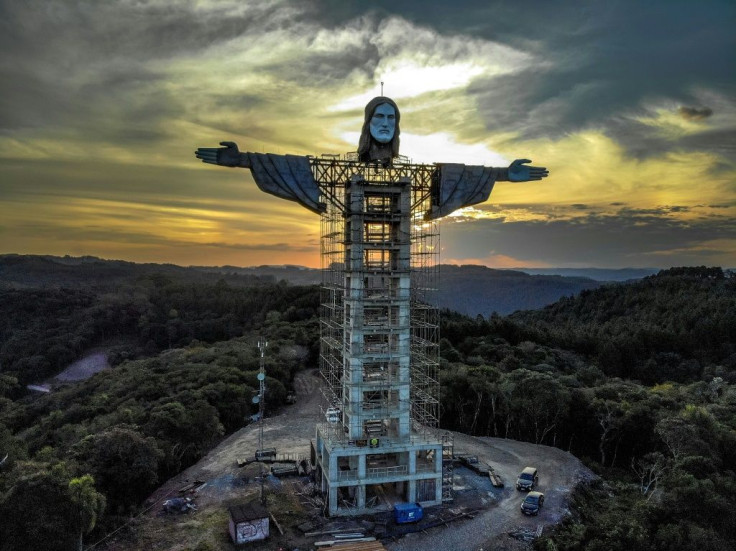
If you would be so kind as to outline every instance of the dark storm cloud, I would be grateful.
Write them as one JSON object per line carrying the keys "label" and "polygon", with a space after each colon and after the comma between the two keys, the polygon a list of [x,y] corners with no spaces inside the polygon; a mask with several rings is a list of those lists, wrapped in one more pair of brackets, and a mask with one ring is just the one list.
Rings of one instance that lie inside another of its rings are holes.
{"label": "dark storm cloud", "polygon": [[[681,136],[664,136],[659,128],[629,117],[614,117],[606,121],[606,133],[623,146],[631,156],[641,159],[656,157],[671,151],[707,151],[736,159],[736,128],[727,128],[707,130],[692,134],[685,134]],[[732,171],[732,166],[727,168]]]}
{"label": "dark storm cloud", "polygon": [[1,45],[49,62],[68,48],[74,48],[76,60],[129,58],[143,60],[185,56],[216,43],[225,43],[254,29],[261,31],[277,28],[289,21],[288,13],[264,2],[215,2],[200,8],[196,1],[152,2],[129,0],[98,1],[94,0],[34,0],[23,2],[12,2],[3,0],[3,12]]}
{"label": "dark storm cloud", "polygon": [[485,246],[486,255],[504,255],[528,262],[545,262],[551,265],[592,265],[604,267],[639,266],[671,266],[672,260],[671,253],[678,252],[680,262],[691,263],[728,254],[721,250],[709,248],[706,243],[721,239],[732,239],[736,233],[736,220],[727,217],[680,220],[663,214],[657,209],[623,209],[614,215],[589,215],[567,220],[506,222],[499,220],[479,220],[471,224],[445,224],[442,229],[443,250],[450,251],[452,259],[478,258],[479,245]]}
{"label": "dark storm cloud", "polygon": [[[242,212],[250,207],[242,201],[257,205],[270,198],[258,190],[251,177],[245,171],[216,173],[205,178],[201,172],[167,166],[157,167],[128,167],[124,170],[112,169],[105,162],[92,162],[82,165],[74,161],[44,160],[4,161],[0,166],[0,178],[4,182],[0,187],[0,202],[32,201],[36,198],[44,198],[64,204],[71,198],[138,203],[156,208],[167,207],[178,209],[211,209],[220,212]],[[59,185],[59,180],[64,180],[64,186]]]}
{"label": "dark storm cloud", "polygon": [[678,110],[679,114],[684,118],[688,120],[701,120],[709,117],[713,114],[713,110],[708,107],[699,108],[682,106]]}
{"label": "dark storm cloud", "polygon": [[[284,12],[277,12],[272,8],[249,5],[238,8],[236,3],[216,4],[208,9],[199,9],[196,2],[159,3],[130,1],[101,2],[78,0],[47,0],[24,2],[3,1],[0,25],[0,48],[5,54],[0,62],[0,129],[8,129],[72,127],[91,138],[126,142],[156,140],[165,132],[156,125],[182,112],[182,107],[166,90],[164,76],[151,64],[189,56],[215,44],[224,43],[255,28],[261,32],[283,24]],[[114,122],[134,127],[113,130]],[[147,130],[135,129],[135,123],[146,124]]]}
{"label": "dark storm cloud", "polygon": [[[257,244],[233,243],[212,242],[214,243],[203,243],[202,246],[247,251],[281,251],[304,252],[312,252],[316,249],[314,245],[306,245],[302,246],[291,243]],[[191,246],[191,242],[187,245]]]}
{"label": "dark storm cloud", "polygon": [[236,243],[218,242],[198,243],[173,239],[169,237],[165,237],[155,232],[132,231],[128,229],[121,231],[117,229],[96,225],[88,224],[82,227],[61,226],[43,221],[29,221],[16,224],[16,231],[23,232],[31,232],[37,236],[52,241],[74,241],[83,242],[96,241],[110,243],[121,243],[143,245],[154,245],[178,248],[184,248],[196,246],[245,251],[278,251],[307,252],[314,251],[314,246],[284,242],[280,243]]}
{"label": "dark storm cloud", "polygon": [[681,206],[660,206],[653,208],[628,208],[630,207],[623,208],[618,211],[618,216],[624,219],[639,219],[644,216],[652,216],[659,217],[670,213],[689,212],[691,207]]}
{"label": "dark storm cloud", "polygon": [[334,51],[314,54],[298,60],[285,60],[263,67],[283,80],[295,82],[305,86],[314,86],[322,88],[339,82],[354,74],[359,73],[367,80],[372,79],[377,65],[380,59],[376,46],[371,44],[353,45],[340,51]]}
{"label": "dark storm cloud", "polygon": [[[661,98],[681,103],[680,116],[702,119],[714,116],[712,106],[702,106],[693,95],[696,88],[712,89],[727,97],[734,95],[733,68],[736,64],[736,33],[724,21],[736,21],[736,3],[726,0],[713,0],[693,5],[691,9],[678,9],[668,0],[643,2],[575,1],[552,2],[538,1],[518,5],[500,0],[488,2],[438,3],[430,7],[418,0],[399,3],[378,0],[370,4],[378,9],[392,10],[411,20],[437,28],[441,32],[467,34],[503,43],[531,53],[546,64],[509,76],[476,80],[470,88],[477,101],[478,111],[489,130],[517,131],[522,138],[557,137],[583,129],[609,129],[619,139],[643,130],[643,126],[621,129],[619,119],[651,101]],[[718,136],[685,138],[677,146],[690,149],[713,149],[719,147]],[[633,144],[632,150],[641,157],[649,146],[660,152],[666,146],[650,132]]]}

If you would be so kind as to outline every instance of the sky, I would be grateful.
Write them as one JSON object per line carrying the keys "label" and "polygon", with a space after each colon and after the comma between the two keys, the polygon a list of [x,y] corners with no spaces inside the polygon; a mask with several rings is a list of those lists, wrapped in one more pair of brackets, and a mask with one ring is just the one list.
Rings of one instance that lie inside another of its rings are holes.
{"label": "sky", "polygon": [[519,157],[550,169],[549,179],[526,183],[498,182],[487,202],[455,212],[441,222],[441,262],[496,267],[655,267],[698,265],[736,267],[736,5],[730,0],[453,1],[249,0],[0,0],[0,254],[91,255],[110,259],[190,265],[294,264],[319,267],[319,215],[257,190],[248,170],[202,165],[193,155],[194,149],[233,140],[245,151],[314,155],[355,151],[366,102],[383,90],[401,109],[401,153],[420,163],[449,162],[502,167]]}

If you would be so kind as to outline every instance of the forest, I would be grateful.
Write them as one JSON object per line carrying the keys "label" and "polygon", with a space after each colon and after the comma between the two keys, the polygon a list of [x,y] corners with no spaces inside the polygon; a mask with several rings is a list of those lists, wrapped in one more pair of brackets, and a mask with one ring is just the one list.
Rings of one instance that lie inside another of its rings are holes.
{"label": "forest", "polygon": [[[75,273],[58,276],[56,285],[9,282],[0,271],[0,522],[0,549],[70,549],[101,537],[144,507],[145,499],[159,484],[198,460],[224,436],[240,428],[254,411],[250,399],[257,390],[258,335],[270,339],[267,367],[271,413],[284,403],[297,371],[318,365],[319,288],[294,286],[268,278],[189,275],[151,265],[96,279],[88,285]],[[541,550],[720,550],[734,547],[736,532],[736,276],[719,268],[674,268],[632,283],[604,285],[537,310],[472,318],[444,310],[441,331],[441,427],[471,434],[516,439],[560,447],[579,457],[601,477],[597,482],[577,489],[569,517],[534,543]],[[45,381],[90,350],[106,349],[113,367],[79,383],[59,386],[44,396],[27,391],[26,384]],[[50,544],[48,530],[59,536]]]}

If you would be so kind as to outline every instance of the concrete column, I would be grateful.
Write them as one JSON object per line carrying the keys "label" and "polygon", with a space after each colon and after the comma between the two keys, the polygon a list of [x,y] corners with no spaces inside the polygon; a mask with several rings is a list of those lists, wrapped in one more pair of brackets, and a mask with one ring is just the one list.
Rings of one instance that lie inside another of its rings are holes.
{"label": "concrete column", "polygon": [[338,492],[337,484],[338,474],[338,457],[334,450],[329,453],[328,458],[329,469],[328,496],[329,512],[330,516],[335,515],[338,509],[338,498],[337,500]]}
{"label": "concrete column", "polygon": [[337,498],[338,494],[338,490],[336,486],[330,485],[329,488],[329,493],[328,497],[329,505],[329,513],[331,517],[337,514],[338,508],[338,502]]}
{"label": "concrete column", "polygon": [[[366,455],[362,454],[358,456],[358,477],[361,482],[366,480]],[[365,507],[366,501],[366,488],[365,484],[361,484],[357,489],[357,507],[361,508]]]}
{"label": "concrete column", "polygon": [[[408,452],[408,472],[410,476],[416,474],[416,453],[413,449]],[[416,480],[408,480],[407,497],[407,501],[411,503],[416,501]]]}
{"label": "concrete column", "polygon": [[331,475],[329,471],[329,454],[325,448],[323,448],[323,453],[318,456],[318,463],[320,467],[321,471],[321,482],[320,489],[323,494],[327,492],[329,487],[329,478]]}
{"label": "concrete column", "polygon": [[435,449],[435,471],[436,475],[435,482],[435,501],[438,503],[442,503],[442,461],[443,457],[442,448],[441,446]]}
{"label": "concrete column", "polygon": [[337,460],[337,456],[333,453],[328,453],[329,477],[331,482],[333,481],[337,481],[338,475]]}

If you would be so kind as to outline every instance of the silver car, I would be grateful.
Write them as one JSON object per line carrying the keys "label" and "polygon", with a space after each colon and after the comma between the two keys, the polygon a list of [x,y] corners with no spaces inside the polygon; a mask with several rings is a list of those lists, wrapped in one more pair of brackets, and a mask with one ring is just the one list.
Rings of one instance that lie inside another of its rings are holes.
{"label": "silver car", "polygon": [[521,474],[519,476],[516,482],[516,486],[517,490],[521,490],[528,491],[532,490],[538,483],[538,476],[537,469],[533,467],[525,467]]}

